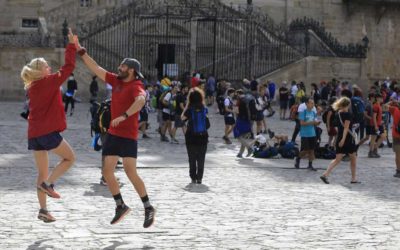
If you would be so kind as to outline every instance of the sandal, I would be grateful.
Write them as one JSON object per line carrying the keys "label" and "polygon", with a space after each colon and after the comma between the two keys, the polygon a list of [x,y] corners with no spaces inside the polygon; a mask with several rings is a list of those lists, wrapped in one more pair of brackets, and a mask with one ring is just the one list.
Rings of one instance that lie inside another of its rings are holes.
{"label": "sandal", "polygon": [[359,181],[352,181],[349,183],[354,184],[361,184],[361,182]]}

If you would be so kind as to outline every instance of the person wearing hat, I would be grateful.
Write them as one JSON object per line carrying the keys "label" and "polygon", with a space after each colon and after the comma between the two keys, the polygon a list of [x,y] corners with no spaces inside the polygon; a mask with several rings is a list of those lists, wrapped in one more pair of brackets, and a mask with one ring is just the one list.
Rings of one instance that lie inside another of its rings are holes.
{"label": "person wearing hat", "polygon": [[111,121],[102,149],[102,154],[105,158],[104,161],[103,174],[110,190],[116,203],[115,215],[110,224],[115,224],[119,222],[129,213],[130,209],[124,202],[121,195],[119,185],[114,174],[115,168],[120,156],[122,159],[125,172],[141,199],[145,209],[145,217],[143,227],[148,228],[154,223],[155,210],[150,204],[144,183],[137,173],[136,169],[137,155],[137,143],[139,128],[138,120],[139,112],[145,104],[145,95],[146,95],[142,81],[144,77],[140,70],[142,66],[138,60],[131,58],[124,58],[118,68],[118,74],[108,72],[97,64],[86,52],[85,48],[81,47],[77,38],[76,45],[78,52],[86,66],[99,78],[103,81],[112,85]]}

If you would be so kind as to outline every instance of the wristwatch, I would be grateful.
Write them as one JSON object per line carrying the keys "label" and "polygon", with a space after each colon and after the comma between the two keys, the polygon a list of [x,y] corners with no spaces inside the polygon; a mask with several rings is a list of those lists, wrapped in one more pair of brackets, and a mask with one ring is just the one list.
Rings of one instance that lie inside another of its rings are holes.
{"label": "wristwatch", "polygon": [[123,115],[126,119],[127,118],[130,116],[125,112],[124,111]]}

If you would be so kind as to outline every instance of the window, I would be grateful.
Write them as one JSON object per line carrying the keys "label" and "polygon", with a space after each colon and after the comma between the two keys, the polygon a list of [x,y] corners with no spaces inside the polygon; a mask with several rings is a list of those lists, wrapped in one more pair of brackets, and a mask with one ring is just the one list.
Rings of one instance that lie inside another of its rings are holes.
{"label": "window", "polygon": [[25,28],[38,28],[38,19],[22,19],[22,27]]}
{"label": "window", "polygon": [[83,7],[90,7],[92,5],[92,1],[90,0],[80,0],[80,6]]}

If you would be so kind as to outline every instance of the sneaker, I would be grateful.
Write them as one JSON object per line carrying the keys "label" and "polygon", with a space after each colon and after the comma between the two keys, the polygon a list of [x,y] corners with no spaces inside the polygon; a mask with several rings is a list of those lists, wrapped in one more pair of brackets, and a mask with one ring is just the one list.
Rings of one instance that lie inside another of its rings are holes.
{"label": "sneaker", "polygon": [[326,184],[329,184],[328,178],[327,177],[322,175],[321,177],[320,175],[320,179]]}
{"label": "sneaker", "polygon": [[225,140],[226,144],[232,144],[231,140],[228,138],[226,138],[226,142]]}
{"label": "sneaker", "polygon": [[316,171],[318,170],[311,165],[310,164],[307,168],[308,170],[312,171]]}
{"label": "sneaker", "polygon": [[151,206],[147,208],[145,208],[145,217],[143,227],[146,228],[150,227],[154,222],[156,210]]}
{"label": "sneaker", "polygon": [[100,179],[100,185],[104,186],[108,186],[108,185],[104,177],[102,176]]}
{"label": "sneaker", "polygon": [[400,171],[396,171],[396,175],[395,173],[394,177],[400,178]]}
{"label": "sneaker", "polygon": [[115,209],[115,215],[111,222],[110,222],[113,226],[113,224],[117,224],[119,222],[130,212],[130,208],[126,205],[122,205],[124,206],[120,206]]}
{"label": "sneaker", "polygon": [[301,158],[297,157],[296,156],[295,161],[294,167],[297,169],[299,169],[300,165],[300,159]]}
{"label": "sneaker", "polygon": [[273,137],[274,139],[275,133],[268,129],[268,134],[271,140]]}
{"label": "sneaker", "polygon": [[375,156],[375,158],[380,158],[382,156],[376,152],[373,152],[373,153]]}
{"label": "sneaker", "polygon": [[152,138],[147,135],[147,134],[143,134],[142,138],[145,139],[150,139]]}
{"label": "sneaker", "polygon": [[250,157],[253,153],[253,150],[250,148],[248,148],[248,152],[246,156],[246,157]]}
{"label": "sneaker", "polygon": [[161,137],[161,141],[164,142],[169,142],[169,139],[165,136],[162,135]]}
{"label": "sneaker", "polygon": [[272,117],[275,113],[274,109],[270,114],[267,115],[267,117]]}
{"label": "sneaker", "polygon": [[241,154],[237,154],[237,156],[235,157],[239,158],[243,158],[243,155]]}
{"label": "sneaker", "polygon": [[179,141],[174,138],[171,138],[171,143],[174,144],[179,144]]}
{"label": "sneaker", "polygon": [[197,180],[196,184],[197,183],[198,184],[202,184],[202,180]]}
{"label": "sneaker", "polygon": [[54,184],[47,185],[44,181],[40,186],[37,186],[38,189],[45,193],[50,197],[58,199],[60,198],[60,196],[54,189]]}
{"label": "sneaker", "polygon": [[54,222],[57,220],[45,209],[41,209],[39,210],[38,219],[44,221],[42,222],[49,223]]}

